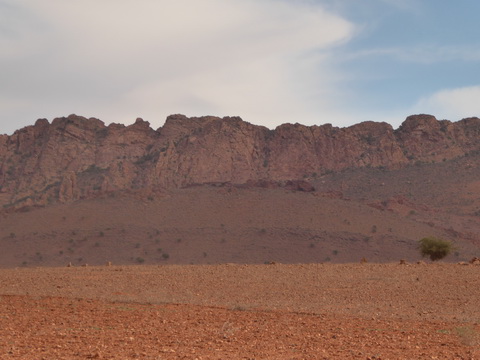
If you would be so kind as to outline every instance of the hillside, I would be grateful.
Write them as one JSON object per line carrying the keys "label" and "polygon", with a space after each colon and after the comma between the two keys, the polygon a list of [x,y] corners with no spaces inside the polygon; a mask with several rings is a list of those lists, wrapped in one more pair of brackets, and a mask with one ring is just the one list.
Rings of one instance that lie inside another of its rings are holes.
{"label": "hillside", "polygon": [[272,130],[247,123],[238,118],[189,118],[179,115],[170,116],[162,128],[154,130],[140,118],[131,126],[112,124],[106,127],[100,120],[71,116],[52,121],[38,120],[34,125],[0,137],[0,201],[2,205],[0,237],[4,251],[0,254],[0,267],[20,266],[115,263],[178,263],[357,262],[363,257],[376,262],[419,259],[415,241],[424,236],[435,235],[454,241],[458,247],[448,261],[463,261],[479,254],[480,178],[480,119],[472,118],[457,122],[439,121],[428,115],[409,116],[397,131],[387,124],[369,122],[342,129],[327,125],[310,127],[287,124]]}

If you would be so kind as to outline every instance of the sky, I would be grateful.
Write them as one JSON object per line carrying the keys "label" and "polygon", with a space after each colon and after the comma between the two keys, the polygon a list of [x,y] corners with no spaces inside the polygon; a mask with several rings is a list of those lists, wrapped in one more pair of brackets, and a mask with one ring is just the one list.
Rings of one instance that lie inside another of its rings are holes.
{"label": "sky", "polygon": [[132,124],[138,116],[149,122],[154,129],[162,126],[167,116],[174,113],[192,116],[240,116],[243,120],[272,129],[283,123],[300,123],[306,125],[332,124],[343,128],[364,121],[388,122],[397,129],[408,115],[426,113],[454,121],[473,116],[480,116],[480,27],[478,23],[480,0],[122,0],[0,0],[0,134],[9,134],[42,118],[52,119],[71,114],[98,118],[107,123]]}

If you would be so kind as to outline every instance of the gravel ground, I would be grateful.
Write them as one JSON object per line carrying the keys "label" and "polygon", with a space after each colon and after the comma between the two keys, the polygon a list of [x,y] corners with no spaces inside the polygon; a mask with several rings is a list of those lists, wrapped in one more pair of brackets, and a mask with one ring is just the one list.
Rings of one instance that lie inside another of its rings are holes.
{"label": "gravel ground", "polygon": [[0,359],[7,359],[225,359],[480,359],[480,266],[444,264],[403,265],[393,264],[371,264],[239,265],[228,264],[193,266],[126,266],[0,269]]}

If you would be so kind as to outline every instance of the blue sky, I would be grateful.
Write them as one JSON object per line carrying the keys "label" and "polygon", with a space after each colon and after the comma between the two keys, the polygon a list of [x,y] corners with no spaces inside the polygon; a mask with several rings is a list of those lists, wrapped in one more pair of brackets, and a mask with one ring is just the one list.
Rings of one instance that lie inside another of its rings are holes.
{"label": "blue sky", "polygon": [[470,116],[480,116],[480,28],[478,24],[479,0],[444,1],[440,0],[125,0],[0,0],[0,133],[10,133],[41,118],[49,119],[74,113],[111,122],[132,124],[138,116],[150,122],[153,128],[160,127],[169,114],[180,113],[190,116],[240,116],[247,121],[272,128],[287,122],[309,125],[330,123],[342,127],[368,120],[388,122],[397,128],[408,114],[429,113],[440,119],[458,120]]}

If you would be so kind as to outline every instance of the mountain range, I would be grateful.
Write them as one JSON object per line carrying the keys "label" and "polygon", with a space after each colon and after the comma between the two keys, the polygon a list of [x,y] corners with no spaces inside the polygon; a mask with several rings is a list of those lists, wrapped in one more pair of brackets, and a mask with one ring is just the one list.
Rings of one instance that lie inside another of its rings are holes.
{"label": "mountain range", "polygon": [[379,262],[418,259],[417,241],[424,236],[438,236],[455,242],[456,251],[446,260],[464,261],[480,252],[480,118],[469,118],[454,122],[423,114],[409,116],[397,130],[386,123],[365,122],[343,129],[331,125],[313,126],[286,123],[273,130],[248,123],[237,117],[207,117],[190,118],[180,115],[170,115],[163,126],[155,130],[145,121],[138,119],[130,126],[115,124],[105,125],[101,120],[73,115],[49,121],[43,118],[11,135],[0,135],[0,239],[4,250],[0,255],[0,267],[101,263],[163,263],[276,262],[358,262],[361,258]]}

